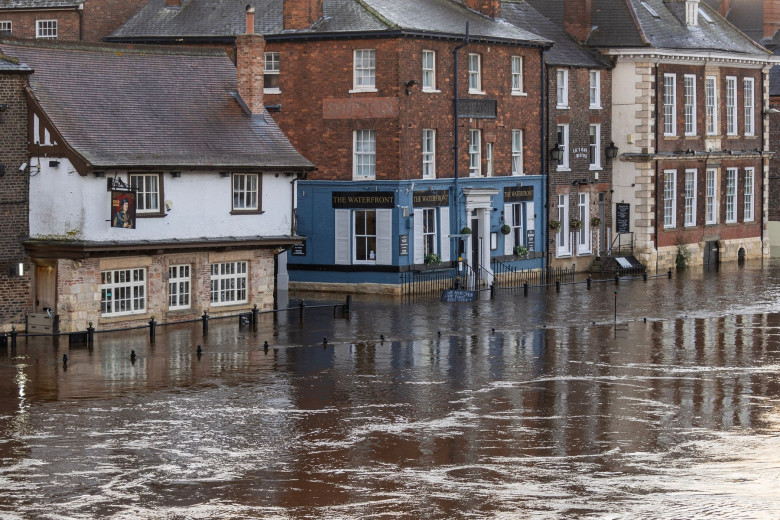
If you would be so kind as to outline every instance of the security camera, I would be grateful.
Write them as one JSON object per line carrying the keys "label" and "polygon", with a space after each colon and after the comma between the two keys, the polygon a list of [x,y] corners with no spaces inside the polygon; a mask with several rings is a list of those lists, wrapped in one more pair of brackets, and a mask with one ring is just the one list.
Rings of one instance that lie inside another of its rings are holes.
{"label": "security camera", "polygon": [[27,163],[25,161],[24,164],[23,162],[19,168],[19,171],[25,171],[27,167]]}

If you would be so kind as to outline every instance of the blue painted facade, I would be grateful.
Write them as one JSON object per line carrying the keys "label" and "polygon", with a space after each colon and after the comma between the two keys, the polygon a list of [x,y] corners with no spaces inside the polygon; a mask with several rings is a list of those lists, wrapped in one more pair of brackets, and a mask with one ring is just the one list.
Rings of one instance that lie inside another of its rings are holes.
{"label": "blue painted facade", "polygon": [[[387,181],[299,181],[297,187],[297,234],[306,237],[305,245],[288,252],[288,268],[291,283],[312,282],[328,284],[363,283],[396,285],[401,283],[401,272],[426,269],[425,249],[438,255],[443,267],[458,267],[458,261],[492,272],[491,264],[497,260],[518,270],[544,267],[546,238],[545,193],[545,177],[541,175],[460,178],[456,188],[454,179]],[[512,253],[514,244],[528,247],[528,257],[521,258]],[[501,229],[504,224],[512,225],[512,232],[506,236]],[[460,234],[464,227],[474,228],[470,234]],[[522,200],[512,199],[521,187]]]}

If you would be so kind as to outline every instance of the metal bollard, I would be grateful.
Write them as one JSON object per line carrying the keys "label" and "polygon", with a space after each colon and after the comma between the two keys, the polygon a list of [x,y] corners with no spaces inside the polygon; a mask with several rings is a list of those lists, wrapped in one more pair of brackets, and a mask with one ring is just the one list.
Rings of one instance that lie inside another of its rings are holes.
{"label": "metal bollard", "polygon": [[351,311],[351,305],[352,297],[351,295],[347,295],[344,310],[345,314],[345,318],[349,318],[349,315]]}
{"label": "metal bollard", "polygon": [[15,349],[17,345],[17,334],[16,327],[12,325],[12,329],[10,334],[11,336],[11,349]]}
{"label": "metal bollard", "polygon": [[495,298],[495,282],[492,282],[490,286],[490,298],[493,299]]}
{"label": "metal bollard", "polygon": [[526,280],[523,284],[524,292],[524,296],[528,296],[529,286],[528,282]]}
{"label": "metal bollard", "polygon": [[591,276],[589,274],[588,277],[586,281],[587,289],[587,290],[591,290],[592,280]]}
{"label": "metal bollard", "polygon": [[302,323],[304,320],[305,305],[303,300],[301,300],[299,307],[299,319]]}
{"label": "metal bollard", "polygon": [[149,323],[150,331],[149,330],[150,336],[150,342],[153,343],[155,342],[156,332],[156,323],[155,318],[156,317],[152,316],[148,323]]}
{"label": "metal bollard", "polygon": [[643,280],[646,281],[648,280],[648,276],[646,271],[644,271],[643,274]]}
{"label": "metal bollard", "polygon": [[670,267],[668,270],[668,279],[671,279],[672,277],[672,270]]}
{"label": "metal bollard", "polygon": [[620,278],[618,274],[615,274],[615,285],[619,285],[619,282]]}
{"label": "metal bollard", "polygon": [[87,332],[88,348],[93,348],[94,344],[94,334],[95,330],[93,326],[93,322],[89,322],[89,327],[88,325]]}
{"label": "metal bollard", "polygon": [[254,304],[252,311],[252,329],[255,333],[257,331],[258,323],[258,318],[259,310],[257,306],[257,304]]}
{"label": "metal bollard", "polygon": [[556,292],[560,293],[560,288],[561,284],[559,280],[556,280],[555,284],[556,288]]}
{"label": "metal bollard", "polygon": [[202,317],[203,335],[207,334],[208,330],[208,323],[209,317],[206,310],[204,310],[203,313]]}

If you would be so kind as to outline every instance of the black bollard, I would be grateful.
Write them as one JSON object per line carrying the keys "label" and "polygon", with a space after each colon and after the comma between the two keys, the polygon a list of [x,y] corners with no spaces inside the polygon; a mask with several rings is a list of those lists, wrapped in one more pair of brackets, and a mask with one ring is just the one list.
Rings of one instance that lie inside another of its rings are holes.
{"label": "black bollard", "polygon": [[672,270],[670,267],[668,270],[668,279],[671,279],[672,277]]}
{"label": "black bollard", "polygon": [[344,310],[345,314],[345,318],[349,318],[349,315],[351,311],[351,305],[352,297],[351,295],[347,295]]}
{"label": "black bollard", "polygon": [[619,282],[620,278],[618,274],[616,272],[615,277],[615,285],[619,285]]}
{"label": "black bollard", "polygon": [[493,299],[495,298],[495,282],[492,282],[490,286],[490,298]]}
{"label": "black bollard", "polygon": [[556,292],[560,293],[560,285],[561,285],[559,280],[556,280],[555,284],[556,288]]}
{"label": "black bollard", "polygon": [[202,354],[202,346],[200,345],[198,345],[196,351],[197,356],[200,357]]}
{"label": "black bollard", "polygon": [[528,282],[526,280],[523,284],[524,292],[524,296],[528,296],[529,286]]}
{"label": "black bollard", "polygon": [[257,306],[257,304],[254,304],[252,311],[252,329],[255,333],[257,331],[258,323],[258,318],[259,310]]}
{"label": "black bollard", "polygon": [[136,354],[134,350],[131,350],[130,356],[131,362],[132,363],[134,364],[136,359]]}
{"label": "black bollard", "polygon": [[62,360],[63,362],[63,366],[66,366],[68,362],[68,358],[67,354],[63,354]]}
{"label": "black bollard", "polygon": [[265,341],[264,342],[263,349],[266,354],[267,354],[269,348],[269,344],[267,340]]}
{"label": "black bollard", "polygon": [[203,313],[202,317],[202,321],[203,333],[204,335],[208,333],[208,323],[209,317],[206,310],[204,310]]}
{"label": "black bollard", "polygon": [[643,280],[646,281],[648,280],[648,276],[646,271],[644,271],[643,274]]}
{"label": "black bollard", "polygon": [[88,325],[87,332],[88,348],[92,349],[94,345],[94,337],[95,329],[93,326],[93,322],[89,322],[89,327]]}
{"label": "black bollard", "polygon": [[586,281],[587,289],[587,290],[591,290],[592,280],[591,276],[589,274],[588,277]]}
{"label": "black bollard", "polygon": [[152,316],[148,323],[149,323],[150,331],[149,329],[150,337],[150,342],[153,343],[155,342],[156,330],[156,322],[154,316]]}
{"label": "black bollard", "polygon": [[299,307],[299,319],[302,323],[304,320],[304,313],[305,305],[303,300],[301,300]]}
{"label": "black bollard", "polygon": [[11,336],[11,347],[12,349],[16,349],[17,343],[17,332],[15,326],[12,326],[12,329],[10,334]]}

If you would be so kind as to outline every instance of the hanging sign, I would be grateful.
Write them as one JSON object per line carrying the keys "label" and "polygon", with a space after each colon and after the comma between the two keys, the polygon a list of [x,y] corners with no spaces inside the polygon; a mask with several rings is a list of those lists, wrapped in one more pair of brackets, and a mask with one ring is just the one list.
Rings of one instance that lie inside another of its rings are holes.
{"label": "hanging sign", "polygon": [[534,191],[534,186],[510,186],[504,188],[504,203],[516,202],[533,201]]}
{"label": "hanging sign", "polygon": [[332,208],[340,208],[344,209],[353,208],[363,208],[367,209],[374,208],[384,208],[389,209],[395,207],[395,195],[394,191],[384,192],[375,191],[377,192],[332,192]]}
{"label": "hanging sign", "polygon": [[113,190],[111,193],[111,227],[131,229],[135,229],[135,212],[136,208],[135,201],[135,193],[131,191],[119,191]]}
{"label": "hanging sign", "polygon": [[433,191],[415,191],[413,194],[413,207],[428,207],[449,206],[449,190],[437,190]]}

